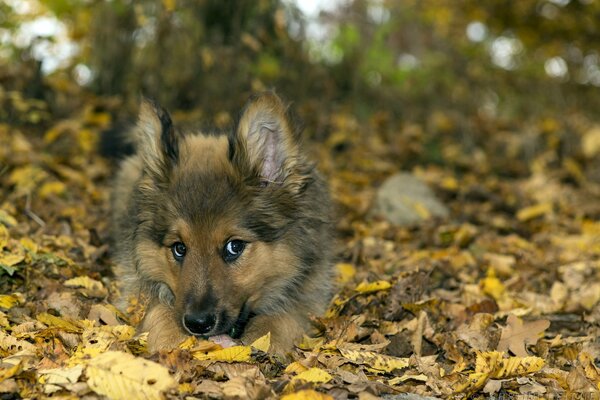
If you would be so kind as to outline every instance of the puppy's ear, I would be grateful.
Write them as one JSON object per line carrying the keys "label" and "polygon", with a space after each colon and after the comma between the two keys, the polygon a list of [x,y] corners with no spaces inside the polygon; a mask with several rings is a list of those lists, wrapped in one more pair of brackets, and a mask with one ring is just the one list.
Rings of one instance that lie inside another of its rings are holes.
{"label": "puppy's ear", "polygon": [[275,183],[282,183],[292,171],[297,160],[299,150],[292,129],[291,122],[288,117],[286,108],[280,98],[274,92],[264,92],[251,98],[243,109],[235,134],[233,148],[230,148],[230,156],[237,158],[238,162],[243,162],[258,173],[264,184]]}
{"label": "puppy's ear", "polygon": [[147,99],[142,99],[136,130],[139,152],[148,171],[155,177],[164,177],[172,166],[178,162],[179,154],[178,135],[173,126],[171,118],[167,111]]}

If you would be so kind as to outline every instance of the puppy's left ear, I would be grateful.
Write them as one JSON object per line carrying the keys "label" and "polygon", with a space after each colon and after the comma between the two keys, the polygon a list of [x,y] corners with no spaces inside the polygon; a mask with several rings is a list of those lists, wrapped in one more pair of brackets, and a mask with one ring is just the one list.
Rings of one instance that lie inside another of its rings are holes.
{"label": "puppy's left ear", "polygon": [[136,137],[140,155],[144,161],[145,167],[155,179],[166,178],[171,167],[176,164],[179,156],[178,134],[175,130],[168,112],[164,109],[150,100],[146,99],[142,99],[136,132],[138,137]]}
{"label": "puppy's left ear", "polygon": [[272,92],[263,92],[250,99],[244,108],[236,130],[232,152],[231,156],[258,172],[264,184],[275,183],[282,183],[292,173],[298,161],[299,152],[298,145],[295,139],[291,121],[288,117],[286,107],[278,96]]}

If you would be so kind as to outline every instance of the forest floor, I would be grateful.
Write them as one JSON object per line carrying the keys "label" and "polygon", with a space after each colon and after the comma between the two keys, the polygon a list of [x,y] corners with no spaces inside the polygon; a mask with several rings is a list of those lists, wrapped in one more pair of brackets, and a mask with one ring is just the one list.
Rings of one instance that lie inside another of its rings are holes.
{"label": "forest floor", "polygon": [[[110,115],[91,105],[59,120],[44,112],[44,104],[22,102],[20,123],[0,123],[0,399],[55,397],[159,398],[162,390],[168,398],[262,398],[284,396],[288,399],[407,398],[403,393],[444,398],[516,398],[521,394],[540,399],[600,392],[598,327],[600,322],[600,187],[588,180],[575,160],[560,160],[552,147],[531,161],[528,174],[512,174],[517,160],[477,150],[467,154],[453,141],[443,145],[443,162],[413,164],[408,171],[428,184],[451,212],[445,220],[428,219],[423,209],[423,222],[411,227],[396,227],[369,214],[377,189],[385,179],[406,165],[405,160],[426,151],[418,142],[427,129],[417,126],[394,128],[378,115],[360,123],[349,113],[340,112],[323,118],[320,127],[308,125],[309,135],[327,137],[313,152],[332,187],[338,213],[336,252],[339,288],[326,315],[314,319],[314,330],[296,347],[290,362],[282,362],[265,352],[269,340],[222,350],[210,341],[190,340],[175,351],[147,354],[145,337],[136,335],[132,320],[112,306],[115,292],[108,243],[108,225],[111,166],[97,154],[97,137],[111,124]],[[552,132],[543,137],[551,142]]]}

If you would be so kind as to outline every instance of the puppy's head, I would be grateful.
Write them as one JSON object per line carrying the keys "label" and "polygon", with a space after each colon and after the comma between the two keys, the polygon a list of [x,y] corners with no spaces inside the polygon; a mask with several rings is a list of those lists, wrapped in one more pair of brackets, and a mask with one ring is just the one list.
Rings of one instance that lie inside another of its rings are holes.
{"label": "puppy's head", "polygon": [[214,335],[224,333],[239,336],[250,314],[275,311],[285,305],[290,289],[302,274],[301,263],[293,247],[293,240],[285,234],[300,214],[303,193],[310,183],[311,169],[299,152],[298,144],[285,107],[275,94],[268,92],[251,99],[244,109],[237,126],[229,135],[180,134],[174,129],[167,112],[147,102],[142,105],[137,131],[138,149],[143,165],[143,174],[136,193],[138,209],[134,211],[138,219],[135,254],[138,272],[162,301],[173,305],[176,318],[186,332],[198,335]]}

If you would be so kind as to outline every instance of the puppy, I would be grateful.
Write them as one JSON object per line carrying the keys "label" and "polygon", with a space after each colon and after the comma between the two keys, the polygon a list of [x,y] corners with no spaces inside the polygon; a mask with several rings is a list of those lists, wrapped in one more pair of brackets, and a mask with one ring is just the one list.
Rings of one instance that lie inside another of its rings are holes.
{"label": "puppy", "polygon": [[244,107],[236,127],[230,133],[198,132],[182,133],[175,129],[168,112],[147,101],[142,102],[138,123],[131,133],[136,153],[122,161],[113,192],[112,236],[114,241],[115,271],[126,297],[141,296],[149,299],[140,330],[149,332],[148,341],[150,351],[177,346],[187,335],[239,339],[245,344],[271,332],[271,351],[282,354],[290,350],[309,324],[309,315],[323,312],[329,301],[332,289],[332,227],[330,198],[325,181],[303,154],[297,132],[283,102],[272,91],[253,96]]}

